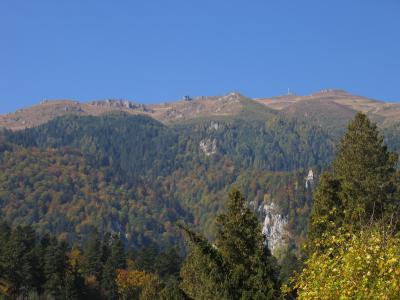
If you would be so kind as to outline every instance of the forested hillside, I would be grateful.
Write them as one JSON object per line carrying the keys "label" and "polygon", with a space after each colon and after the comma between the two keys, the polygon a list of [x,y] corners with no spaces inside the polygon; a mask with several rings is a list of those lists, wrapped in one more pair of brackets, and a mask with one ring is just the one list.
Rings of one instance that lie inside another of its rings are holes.
{"label": "forested hillside", "polygon": [[118,232],[122,234],[127,244],[142,247],[153,242],[166,246],[177,241],[176,230],[172,224],[179,219],[191,220],[191,214],[184,210],[179,202],[167,196],[163,189],[155,190],[150,186],[130,186],[117,181],[107,169],[98,165],[96,166],[87,161],[83,155],[76,150],[66,149],[61,150],[32,148],[28,149],[13,145],[3,143],[3,150],[0,154],[1,163],[0,168],[0,201],[2,216],[14,226],[25,224],[33,225],[40,233],[49,232],[68,241],[86,240],[88,234],[95,229],[104,232]]}
{"label": "forested hillside", "polygon": [[[244,295],[268,294],[270,299],[280,297],[279,285],[287,281],[286,294],[304,290],[304,277],[290,281],[294,270],[300,271],[304,260],[311,252],[303,252],[305,244],[315,255],[310,259],[320,259],[318,247],[337,242],[321,239],[328,232],[342,229],[345,223],[353,224],[356,220],[380,216],[387,207],[388,198],[396,202],[397,184],[395,178],[396,156],[387,152],[375,125],[369,125],[366,117],[348,129],[356,132],[344,138],[340,145],[332,132],[309,122],[262,111],[252,119],[250,113],[254,106],[233,117],[201,118],[167,126],[147,116],[116,113],[99,116],[64,116],[37,127],[14,132],[5,130],[1,133],[0,154],[0,202],[1,216],[11,227],[4,239],[14,248],[13,236],[21,230],[18,226],[30,226],[27,230],[37,237],[27,242],[33,250],[48,233],[66,244],[55,244],[65,261],[62,278],[62,293],[70,293],[69,280],[83,284],[85,290],[103,297],[141,294],[151,298],[151,292],[159,286],[178,297],[211,297],[231,299]],[[82,265],[72,278],[70,273],[76,265],[71,257],[91,244],[96,233],[99,241],[105,238],[119,241],[124,257],[131,255],[133,261],[139,261],[146,251],[153,253],[153,259],[174,246],[180,248],[176,257],[188,255],[181,273],[182,283],[176,273],[171,284],[149,262],[128,266],[126,260],[120,264],[102,258],[97,271],[88,271],[86,261],[91,254],[82,253]],[[234,234],[254,233],[248,242],[267,247],[254,253],[246,249],[242,258],[232,257],[230,252],[239,247],[240,237],[234,242],[221,229],[221,223]],[[54,293],[44,268],[36,272],[39,279],[28,284],[37,294]],[[239,214],[235,205],[244,205],[249,216],[245,224],[229,223]],[[24,285],[7,277],[4,289],[20,295]],[[231,291],[232,283],[223,279],[227,272],[235,275],[242,290]],[[361,147],[349,148],[356,140],[362,140],[366,134],[368,138],[359,143],[370,146],[372,152],[357,153]],[[268,286],[260,286],[257,270],[270,269],[274,276],[264,274]],[[244,194],[231,194],[230,201],[240,201],[227,206],[227,194],[233,189],[238,189]],[[26,260],[40,260],[47,250],[43,249]],[[207,272],[216,272],[214,283],[204,279]],[[235,267],[237,259],[250,262],[242,264],[247,273]],[[192,281],[208,286],[203,295],[196,294],[201,287]],[[139,276],[145,283],[125,283]],[[234,227],[243,225],[254,229],[243,228],[243,232],[235,232]],[[315,174],[306,185],[306,177],[310,169]],[[224,288],[215,295],[215,281]],[[320,176],[321,172],[333,169],[334,174]],[[393,125],[389,131],[395,138],[397,128]],[[109,275],[114,285],[110,286],[104,281]],[[313,206],[313,192],[317,185],[316,202]],[[338,203],[342,199],[334,211],[330,211],[332,203]],[[372,175],[365,180],[361,178],[368,171]],[[375,166],[369,166],[371,157],[376,160]],[[359,242],[357,232],[354,236],[355,247]],[[267,255],[255,264],[255,257]],[[208,264],[209,271],[200,268],[204,263]],[[352,210],[343,210],[352,201]],[[190,243],[184,248],[184,235]],[[397,149],[396,138],[390,148]],[[214,242],[220,250],[211,250]],[[320,262],[310,260],[310,267]],[[264,243],[261,239],[263,233],[267,239]],[[27,238],[25,233],[17,239]],[[3,262],[9,259],[6,252]],[[371,202],[364,205],[365,198]],[[335,161],[335,151],[339,151]]]}
{"label": "forested hillside", "polygon": [[[214,232],[212,219],[223,207],[223,195],[233,186],[240,185],[262,221],[264,217],[264,205],[273,201],[277,208],[274,213],[288,219],[288,225],[300,222],[301,226],[292,226],[289,231],[304,232],[306,222],[297,220],[298,216],[305,217],[310,206],[310,198],[304,188],[304,177],[309,168],[313,168],[318,172],[333,157],[333,142],[323,130],[308,124],[272,115],[267,120],[251,119],[245,114],[240,118],[204,119],[168,127],[148,117],[123,114],[112,114],[99,117],[85,117],[69,116],[56,119],[39,127],[16,132],[6,132],[7,140],[27,149],[35,149],[31,154],[48,152],[62,154],[70,149],[82,154],[81,160],[90,165],[94,172],[102,171],[101,178],[106,178],[107,184],[101,179],[97,179],[106,187],[116,191],[112,201],[120,206],[111,205],[104,210],[106,224],[99,224],[101,218],[97,210],[78,221],[75,217],[69,230],[76,231],[75,226],[84,221],[85,226],[93,225],[128,234],[133,244],[141,244],[132,232],[134,227],[143,226],[140,232],[156,236],[163,233],[166,227],[171,231],[170,222],[179,217],[188,218],[211,238]],[[146,214],[152,214],[162,227],[147,228]],[[67,197],[66,204],[79,210],[79,205]],[[44,197],[39,192],[28,196],[33,199]],[[24,218],[24,224],[33,224],[37,222],[29,218]],[[10,220],[11,215],[3,204],[3,211]],[[94,195],[86,201],[92,204],[98,196]],[[108,193],[97,187],[92,193]],[[96,176],[88,175],[91,181],[95,180]],[[132,205],[142,212],[132,211]],[[140,210],[151,205],[154,209]],[[47,197],[49,202],[54,201],[51,195]],[[293,239],[297,240],[300,236],[293,234]],[[19,166],[6,166],[12,170]],[[45,215],[52,215],[51,211],[46,211]],[[129,196],[124,198],[116,192]],[[60,231],[51,230],[57,235]],[[68,162],[74,162],[72,157]]]}

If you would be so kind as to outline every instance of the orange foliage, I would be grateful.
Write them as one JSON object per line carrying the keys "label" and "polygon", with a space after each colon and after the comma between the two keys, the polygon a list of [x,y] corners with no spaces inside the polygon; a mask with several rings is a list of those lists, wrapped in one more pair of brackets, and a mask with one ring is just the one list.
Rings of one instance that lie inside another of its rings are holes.
{"label": "orange foliage", "polygon": [[152,274],[147,273],[143,271],[135,270],[130,270],[118,269],[117,272],[116,283],[118,288],[118,292],[125,298],[135,293],[139,289],[145,285],[155,280],[156,276]]}

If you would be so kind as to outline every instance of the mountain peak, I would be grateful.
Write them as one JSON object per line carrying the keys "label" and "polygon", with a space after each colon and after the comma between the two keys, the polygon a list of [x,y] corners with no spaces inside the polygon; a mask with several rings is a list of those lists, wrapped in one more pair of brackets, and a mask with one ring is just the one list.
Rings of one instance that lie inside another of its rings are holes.
{"label": "mountain peak", "polygon": [[233,91],[229,93],[224,97],[242,98],[244,98],[246,97],[241,94],[241,93],[234,91]]}

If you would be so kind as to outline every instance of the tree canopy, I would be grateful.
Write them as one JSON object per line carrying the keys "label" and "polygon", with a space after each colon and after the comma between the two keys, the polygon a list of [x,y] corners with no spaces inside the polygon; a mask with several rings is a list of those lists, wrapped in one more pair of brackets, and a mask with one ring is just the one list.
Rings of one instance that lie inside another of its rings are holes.
{"label": "tree canopy", "polygon": [[195,299],[275,299],[279,294],[278,273],[277,266],[268,248],[267,243],[262,233],[260,224],[253,212],[247,207],[245,199],[239,191],[233,189],[230,194],[226,212],[220,215],[217,219],[218,228],[215,243],[211,244],[204,238],[195,234],[186,228],[185,230],[190,240],[191,251],[181,270],[182,281],[182,288],[189,296]]}
{"label": "tree canopy", "polygon": [[347,130],[339,145],[336,157],[332,165],[332,170],[321,176],[320,183],[315,193],[314,202],[311,217],[309,234],[311,239],[317,238],[332,227],[337,228],[343,226],[356,229],[362,226],[375,221],[388,222],[395,222],[398,218],[400,204],[398,191],[399,181],[398,173],[396,172],[397,154],[389,152],[375,124],[370,121],[365,114],[358,113],[349,125]]}

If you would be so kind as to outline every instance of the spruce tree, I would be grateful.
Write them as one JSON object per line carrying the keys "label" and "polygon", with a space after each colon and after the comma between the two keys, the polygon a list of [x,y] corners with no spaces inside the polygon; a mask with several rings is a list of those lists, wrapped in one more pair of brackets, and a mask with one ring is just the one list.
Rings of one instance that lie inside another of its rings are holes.
{"label": "spruce tree", "polygon": [[118,299],[118,291],[117,286],[115,281],[116,275],[116,269],[113,261],[111,257],[109,257],[109,258],[104,266],[101,283],[102,291],[105,298],[106,299]]}
{"label": "spruce tree", "polygon": [[96,231],[91,233],[84,252],[86,259],[84,266],[85,272],[87,276],[95,276],[98,281],[102,280],[101,279],[102,265],[102,246],[98,232]]}
{"label": "spruce tree", "polygon": [[1,268],[5,272],[0,275],[9,283],[10,293],[14,297],[23,296],[21,297],[26,297],[29,292],[37,290],[38,286],[38,278],[39,276],[38,263],[35,251],[35,243],[36,235],[32,228],[28,226],[24,227],[19,226],[11,232],[8,242],[3,246]]}
{"label": "spruce tree", "polygon": [[0,281],[4,281],[6,280],[8,259],[6,250],[10,237],[11,233],[11,229],[8,224],[4,221],[0,220],[0,272]]}
{"label": "spruce tree", "polygon": [[121,238],[118,234],[114,234],[112,238],[111,251],[111,257],[113,265],[115,269],[122,269],[126,268],[126,259],[124,247],[123,242]]}
{"label": "spruce tree", "polygon": [[340,194],[341,185],[339,180],[333,177],[333,175],[325,171],[321,176],[319,184],[314,195],[314,203],[313,205],[310,219],[308,236],[311,241],[315,241],[320,238],[326,233],[331,232],[336,228],[341,226],[343,222],[344,216],[343,212],[344,208]]}
{"label": "spruce tree", "polygon": [[65,277],[68,264],[67,251],[67,246],[65,242],[58,242],[54,237],[50,243],[46,250],[44,260],[44,272],[46,280],[45,287],[45,291],[47,295],[54,297],[57,299],[61,298],[61,295],[64,295],[65,287]]}
{"label": "spruce tree", "polygon": [[350,124],[339,145],[336,158],[333,163],[331,172],[323,175],[315,194],[309,230],[309,236],[311,240],[317,239],[335,228],[343,226],[349,229],[357,229],[366,224],[377,221],[386,223],[397,220],[400,206],[397,187],[399,183],[396,171],[397,155],[389,151],[384,143],[383,137],[379,133],[376,124],[372,123],[364,113],[358,113]]}
{"label": "spruce tree", "polygon": [[111,238],[110,243],[111,241],[111,245],[109,253],[110,254],[105,264],[103,269],[101,285],[103,290],[103,292],[107,299],[118,299],[118,293],[117,286],[115,281],[118,268],[120,269],[126,268],[126,261],[124,247],[123,243],[119,235],[115,234]]}
{"label": "spruce tree", "polygon": [[237,190],[233,190],[229,196],[228,208],[226,213],[221,215],[217,218],[218,232],[217,231],[216,246],[221,252],[225,262],[228,265],[231,290],[233,298],[260,299],[272,299],[276,295],[276,291],[278,287],[276,264],[266,244],[265,238],[262,233],[261,224],[255,215],[246,205],[246,201],[242,194]]}
{"label": "spruce tree", "polygon": [[[189,237],[194,247],[183,267],[181,274],[183,278],[183,289],[190,297],[198,299],[276,299],[279,295],[278,272],[275,261],[269,250],[261,229],[261,225],[254,213],[246,205],[246,201],[239,191],[233,190],[230,194],[226,213],[220,215],[217,219],[218,230],[214,246],[203,238],[191,233]],[[203,295],[206,289],[209,295]]]}
{"label": "spruce tree", "polygon": [[395,179],[396,169],[395,169],[398,158],[397,154],[389,152],[375,124],[370,121],[365,114],[358,113],[353,121],[349,124],[348,129],[341,141],[336,158],[333,164],[333,169],[334,175],[341,183],[341,187],[340,196],[342,200],[344,209],[344,221],[347,223],[363,223],[371,219],[376,220],[389,217],[394,213],[398,204]]}
{"label": "spruce tree", "polygon": [[228,271],[222,257],[221,253],[206,239],[202,236],[195,233],[183,225],[180,225],[188,237],[190,249],[189,253],[181,268],[180,274],[182,278],[182,289],[191,299],[230,299],[229,295],[228,278]]}
{"label": "spruce tree", "polygon": [[83,276],[76,270],[70,269],[66,271],[65,280],[65,292],[64,290],[65,299],[72,300],[74,300],[85,299],[87,295],[85,293],[85,282]]}

